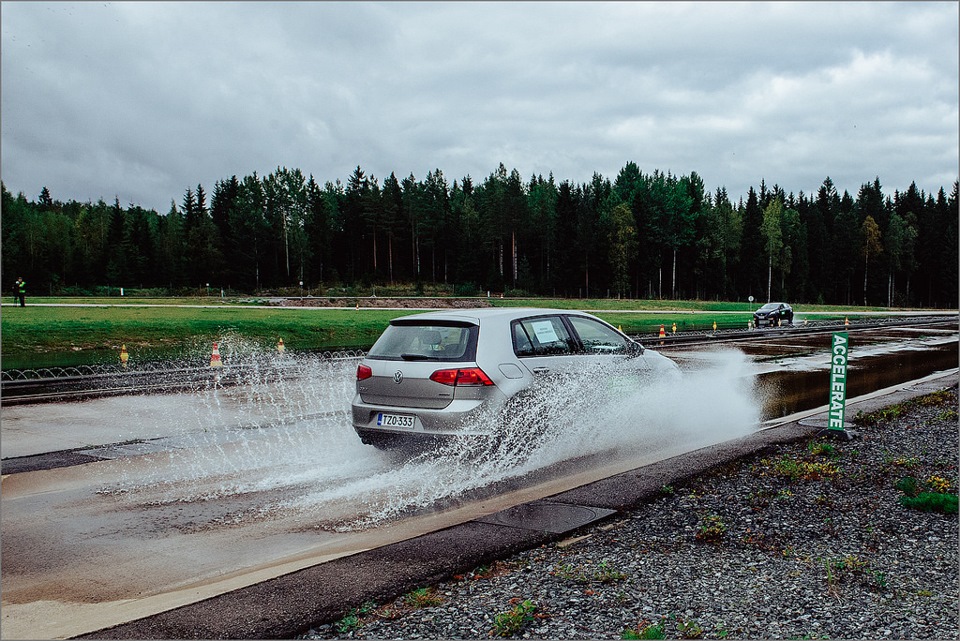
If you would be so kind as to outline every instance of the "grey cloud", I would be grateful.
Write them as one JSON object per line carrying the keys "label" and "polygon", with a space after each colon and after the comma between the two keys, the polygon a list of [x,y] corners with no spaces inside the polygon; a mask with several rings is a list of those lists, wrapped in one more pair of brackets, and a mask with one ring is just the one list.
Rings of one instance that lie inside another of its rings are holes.
{"label": "grey cloud", "polygon": [[912,179],[928,190],[952,184],[958,163],[957,4],[947,3],[364,3],[28,3],[2,3],[2,178],[9,189],[33,196],[46,184],[58,199],[119,198],[164,211],[188,187],[283,166],[298,167],[322,181],[346,178],[357,164],[378,177],[417,175],[439,167],[450,181],[468,174],[481,179],[503,162],[526,177],[536,173],[582,182],[596,171],[612,178],[628,160],[648,171],[699,172],[710,190],[724,184],[734,198],[762,179],[796,191],[813,191],[828,174],[841,189],[855,190],[878,174],[889,188],[906,188]]}

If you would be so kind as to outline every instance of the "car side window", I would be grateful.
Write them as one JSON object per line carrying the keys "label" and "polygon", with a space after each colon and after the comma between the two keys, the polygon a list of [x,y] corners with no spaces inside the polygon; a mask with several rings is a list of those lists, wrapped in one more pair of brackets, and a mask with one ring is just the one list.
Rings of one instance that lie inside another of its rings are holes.
{"label": "car side window", "polygon": [[592,319],[575,316],[568,316],[569,320],[578,334],[586,352],[609,354],[621,354],[627,352],[629,348],[627,339],[609,327]]}
{"label": "car side window", "polygon": [[547,316],[513,321],[513,329],[514,351],[518,357],[531,356],[560,355],[573,353],[573,342],[569,333],[563,323],[561,318],[556,316]]}

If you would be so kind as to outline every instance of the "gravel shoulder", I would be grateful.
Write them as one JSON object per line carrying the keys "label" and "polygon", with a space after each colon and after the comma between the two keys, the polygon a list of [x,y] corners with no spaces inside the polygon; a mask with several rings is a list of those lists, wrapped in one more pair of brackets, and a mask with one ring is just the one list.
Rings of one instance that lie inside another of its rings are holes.
{"label": "gravel shoulder", "polygon": [[959,638],[960,626],[960,568],[957,514],[910,509],[902,504],[906,476],[917,480],[917,490],[943,491],[956,497],[958,485],[958,398],[956,386],[860,417],[853,440],[814,437],[774,446],[673,486],[665,485],[650,502],[575,533],[573,537],[512,555],[443,582],[423,586],[387,603],[354,604],[344,618],[315,626],[305,638],[424,639],[464,639],[496,637],[567,639],[638,638]]}

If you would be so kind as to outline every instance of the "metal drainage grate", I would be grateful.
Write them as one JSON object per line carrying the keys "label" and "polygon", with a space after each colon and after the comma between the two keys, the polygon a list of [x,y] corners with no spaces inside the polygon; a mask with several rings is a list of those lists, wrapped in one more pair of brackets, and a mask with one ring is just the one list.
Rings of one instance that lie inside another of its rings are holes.
{"label": "metal drainage grate", "polygon": [[562,534],[614,514],[615,510],[602,508],[544,501],[534,501],[509,508],[488,516],[476,520],[480,522],[531,530]]}

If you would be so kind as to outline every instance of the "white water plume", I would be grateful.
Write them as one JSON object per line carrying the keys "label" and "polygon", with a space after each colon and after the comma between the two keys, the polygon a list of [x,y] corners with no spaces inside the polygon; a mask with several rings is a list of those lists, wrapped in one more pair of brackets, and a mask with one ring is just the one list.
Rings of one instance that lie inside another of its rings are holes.
{"label": "white water plume", "polygon": [[680,377],[637,379],[599,370],[566,375],[546,386],[526,391],[501,411],[476,419],[495,431],[495,439],[466,438],[441,444],[416,454],[401,456],[362,445],[350,425],[349,405],[353,392],[356,361],[319,362],[298,371],[297,376],[208,392],[207,402],[196,418],[202,428],[184,438],[169,451],[154,455],[147,470],[141,461],[125,481],[103,491],[132,506],[207,503],[209,527],[235,524],[238,520],[268,518],[273,514],[297,513],[303,521],[327,529],[350,530],[367,528],[426,510],[443,509],[503,482],[522,482],[523,477],[571,460],[676,451],[678,445],[688,451],[741,436],[757,428],[760,406],[753,397],[747,359],[740,352],[729,351],[705,370],[687,371]]}

